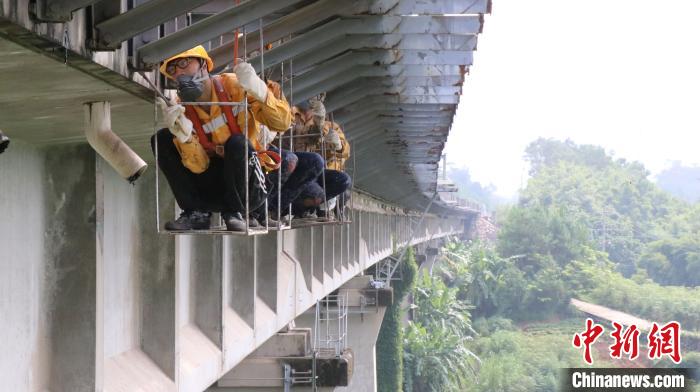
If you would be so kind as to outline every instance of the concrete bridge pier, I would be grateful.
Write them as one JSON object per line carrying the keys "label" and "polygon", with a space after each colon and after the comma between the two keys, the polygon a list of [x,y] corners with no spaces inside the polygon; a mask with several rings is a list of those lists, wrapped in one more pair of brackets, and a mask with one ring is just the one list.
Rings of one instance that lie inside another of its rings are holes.
{"label": "concrete bridge pier", "polygon": [[[310,391],[311,387],[303,381],[312,375],[302,373],[310,370],[315,363],[320,391],[348,391],[371,392],[376,391],[376,363],[375,346],[386,308],[392,301],[392,289],[375,289],[370,286],[371,276],[361,275],[351,279],[342,286],[332,298],[343,298],[347,305],[342,312],[347,311],[341,334],[345,336],[340,355],[329,354],[323,340],[327,338],[327,329],[323,321],[317,322],[316,305],[310,308],[294,320],[291,327],[274,335],[261,346],[220,379],[206,391],[213,392],[252,392],[285,391],[285,382],[292,391]],[[337,336],[338,326],[330,320],[333,337]],[[339,307],[323,308],[331,315],[338,311]],[[290,374],[296,379],[293,383],[289,378]]]}
{"label": "concrete bridge pier", "polygon": [[335,388],[336,392],[346,391],[361,392],[373,392],[377,390],[376,369],[376,354],[375,349],[377,340],[387,306],[391,305],[393,298],[391,289],[377,290],[369,289],[370,276],[358,276],[347,282],[339,291],[340,296],[347,294],[349,307],[347,345],[353,351],[354,363],[352,377],[349,381],[348,386]]}
{"label": "concrete bridge pier", "polygon": [[438,259],[439,252],[439,248],[433,247],[426,247],[424,255],[424,261],[420,265],[420,270],[424,270],[428,272],[428,273],[432,273]]}

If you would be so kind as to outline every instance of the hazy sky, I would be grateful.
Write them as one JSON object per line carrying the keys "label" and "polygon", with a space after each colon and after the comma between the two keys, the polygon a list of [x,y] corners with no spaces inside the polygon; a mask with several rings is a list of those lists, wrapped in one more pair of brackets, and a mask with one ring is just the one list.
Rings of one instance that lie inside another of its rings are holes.
{"label": "hazy sky", "polygon": [[653,174],[670,165],[670,161],[679,160],[686,164],[700,164],[700,44],[700,0],[493,0],[493,14],[486,17],[485,25],[464,90],[447,145],[448,160],[454,167],[468,167],[473,178],[484,184],[494,183],[500,195],[513,195],[526,179],[527,169],[522,159],[525,146],[538,137],[571,138],[574,142],[600,145],[620,158],[641,161]]}

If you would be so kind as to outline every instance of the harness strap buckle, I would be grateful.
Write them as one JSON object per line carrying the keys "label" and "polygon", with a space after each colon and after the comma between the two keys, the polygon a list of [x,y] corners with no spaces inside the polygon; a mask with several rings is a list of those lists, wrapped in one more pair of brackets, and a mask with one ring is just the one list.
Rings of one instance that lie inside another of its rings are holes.
{"label": "harness strap buckle", "polygon": [[202,126],[206,134],[210,134],[216,130],[218,128],[228,123],[225,115],[223,114],[216,117],[209,122],[205,124]]}

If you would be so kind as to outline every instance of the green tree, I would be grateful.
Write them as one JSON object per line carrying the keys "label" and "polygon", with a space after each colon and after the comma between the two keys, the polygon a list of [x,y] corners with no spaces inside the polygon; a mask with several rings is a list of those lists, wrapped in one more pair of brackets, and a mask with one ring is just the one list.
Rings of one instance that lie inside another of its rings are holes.
{"label": "green tree", "polygon": [[499,286],[496,296],[499,300],[498,312],[520,320],[534,320],[544,318],[567,308],[571,294],[563,271],[573,262],[594,262],[596,253],[591,247],[588,234],[585,225],[572,217],[564,207],[534,205],[530,207],[516,206],[508,211],[502,224],[497,246],[500,256],[513,262],[499,272],[504,283]]}
{"label": "green tree", "polygon": [[466,302],[459,300],[457,296],[459,289],[456,287],[448,287],[441,278],[428,275],[428,273],[424,271],[418,278],[416,287],[413,292],[413,321],[424,326],[435,325],[441,324],[450,331],[456,334],[467,336],[473,332],[470,323],[470,312],[471,306]]}
{"label": "green tree", "polygon": [[467,347],[465,337],[453,332],[439,324],[433,324],[426,326],[416,323],[410,323],[406,330],[404,342],[404,360],[405,364],[404,387],[404,392],[422,392],[463,391],[476,372],[472,363],[477,361],[476,357]]}
{"label": "green tree", "polygon": [[405,392],[446,391],[463,391],[466,381],[475,374],[475,363],[479,360],[466,345],[476,335],[471,326],[468,304],[457,299],[458,287],[448,287],[439,276],[431,276],[425,271],[419,277],[413,293],[413,318],[407,327],[404,342],[404,388]]}
{"label": "green tree", "polygon": [[670,230],[680,228],[683,224],[673,218],[683,214],[687,206],[661,190],[648,179],[649,173],[640,163],[611,158],[599,147],[575,144],[568,140],[564,142],[548,139],[538,139],[526,149],[526,159],[530,162],[533,176],[520,196],[519,206],[525,208],[545,208],[564,209],[567,216],[585,227],[592,245],[608,254],[610,259],[625,276],[633,275],[647,243],[668,237]]}
{"label": "green tree", "polygon": [[530,165],[530,175],[536,176],[542,168],[555,165],[563,161],[572,163],[597,169],[602,169],[611,164],[612,160],[605,152],[603,148],[597,146],[587,145],[580,146],[568,139],[563,142],[553,139],[539,138],[530,144],[525,151],[525,157]]}
{"label": "green tree", "polygon": [[519,267],[529,276],[534,276],[550,260],[563,267],[573,260],[581,257],[588,246],[588,234],[584,225],[572,218],[563,207],[547,207],[535,205],[531,207],[513,207],[508,213],[500,229],[497,248],[501,257],[512,257],[516,259]]}
{"label": "green tree", "polygon": [[467,302],[473,306],[471,313],[475,316],[490,316],[498,311],[500,302],[498,293],[506,283],[504,277],[504,271],[512,261],[500,257],[491,246],[477,241],[468,243],[456,242],[449,243],[443,248],[438,270],[448,286],[458,288],[457,296],[459,300]]}
{"label": "green tree", "polygon": [[685,235],[679,238],[668,238],[650,243],[640,260],[640,266],[645,268],[651,278],[655,281],[662,284],[671,285],[700,286],[700,238],[695,235]]}
{"label": "green tree", "polygon": [[404,348],[403,350],[404,339],[402,321],[406,312],[401,307],[403,301],[415,286],[417,272],[418,268],[416,263],[413,248],[408,248],[404,261],[400,264],[402,280],[393,281],[392,286],[394,290],[394,302],[386,310],[377,340],[376,348],[377,366],[377,390],[381,392],[395,392],[401,390],[404,369],[403,362]]}

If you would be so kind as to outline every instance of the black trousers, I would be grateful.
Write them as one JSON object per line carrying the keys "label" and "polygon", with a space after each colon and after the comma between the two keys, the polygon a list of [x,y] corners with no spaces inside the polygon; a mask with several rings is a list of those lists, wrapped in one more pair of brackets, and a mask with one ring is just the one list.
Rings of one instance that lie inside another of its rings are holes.
{"label": "black trousers", "polygon": [[[174,144],[172,135],[166,127],[157,132],[151,139],[151,146],[155,155],[155,141],[157,136],[158,146],[158,163],[170,186],[180,208],[186,211],[221,212],[238,212],[245,214],[246,183],[245,178],[246,162],[244,148],[248,148],[249,158],[255,151],[243,135],[232,135],[224,145],[224,158],[216,156],[210,158],[210,164],[207,170],[199,174],[192,173],[182,164],[180,156]],[[253,211],[264,203],[265,196],[250,190],[249,211]],[[249,171],[249,177],[256,175]]]}
{"label": "black trousers", "polygon": [[351,179],[346,173],[330,169],[326,169],[323,176],[319,175],[316,179],[302,188],[299,196],[294,202],[292,207],[294,215],[301,216],[305,210],[315,210],[324,200],[324,192],[323,185],[325,177],[325,198],[330,199],[344,193],[351,187],[352,183]]}
{"label": "black trousers", "polygon": [[[298,199],[303,190],[307,188],[309,184],[314,183],[323,171],[324,163],[323,159],[318,153],[304,152],[291,152],[287,150],[280,151],[272,145],[269,149],[280,153],[282,160],[282,187],[279,193],[282,209],[282,215],[286,214],[288,205]],[[269,183],[268,208],[272,213],[274,219],[277,217],[278,199],[278,171],[273,171],[268,174]],[[259,218],[263,218],[267,215],[263,206],[254,213],[255,217]]]}

